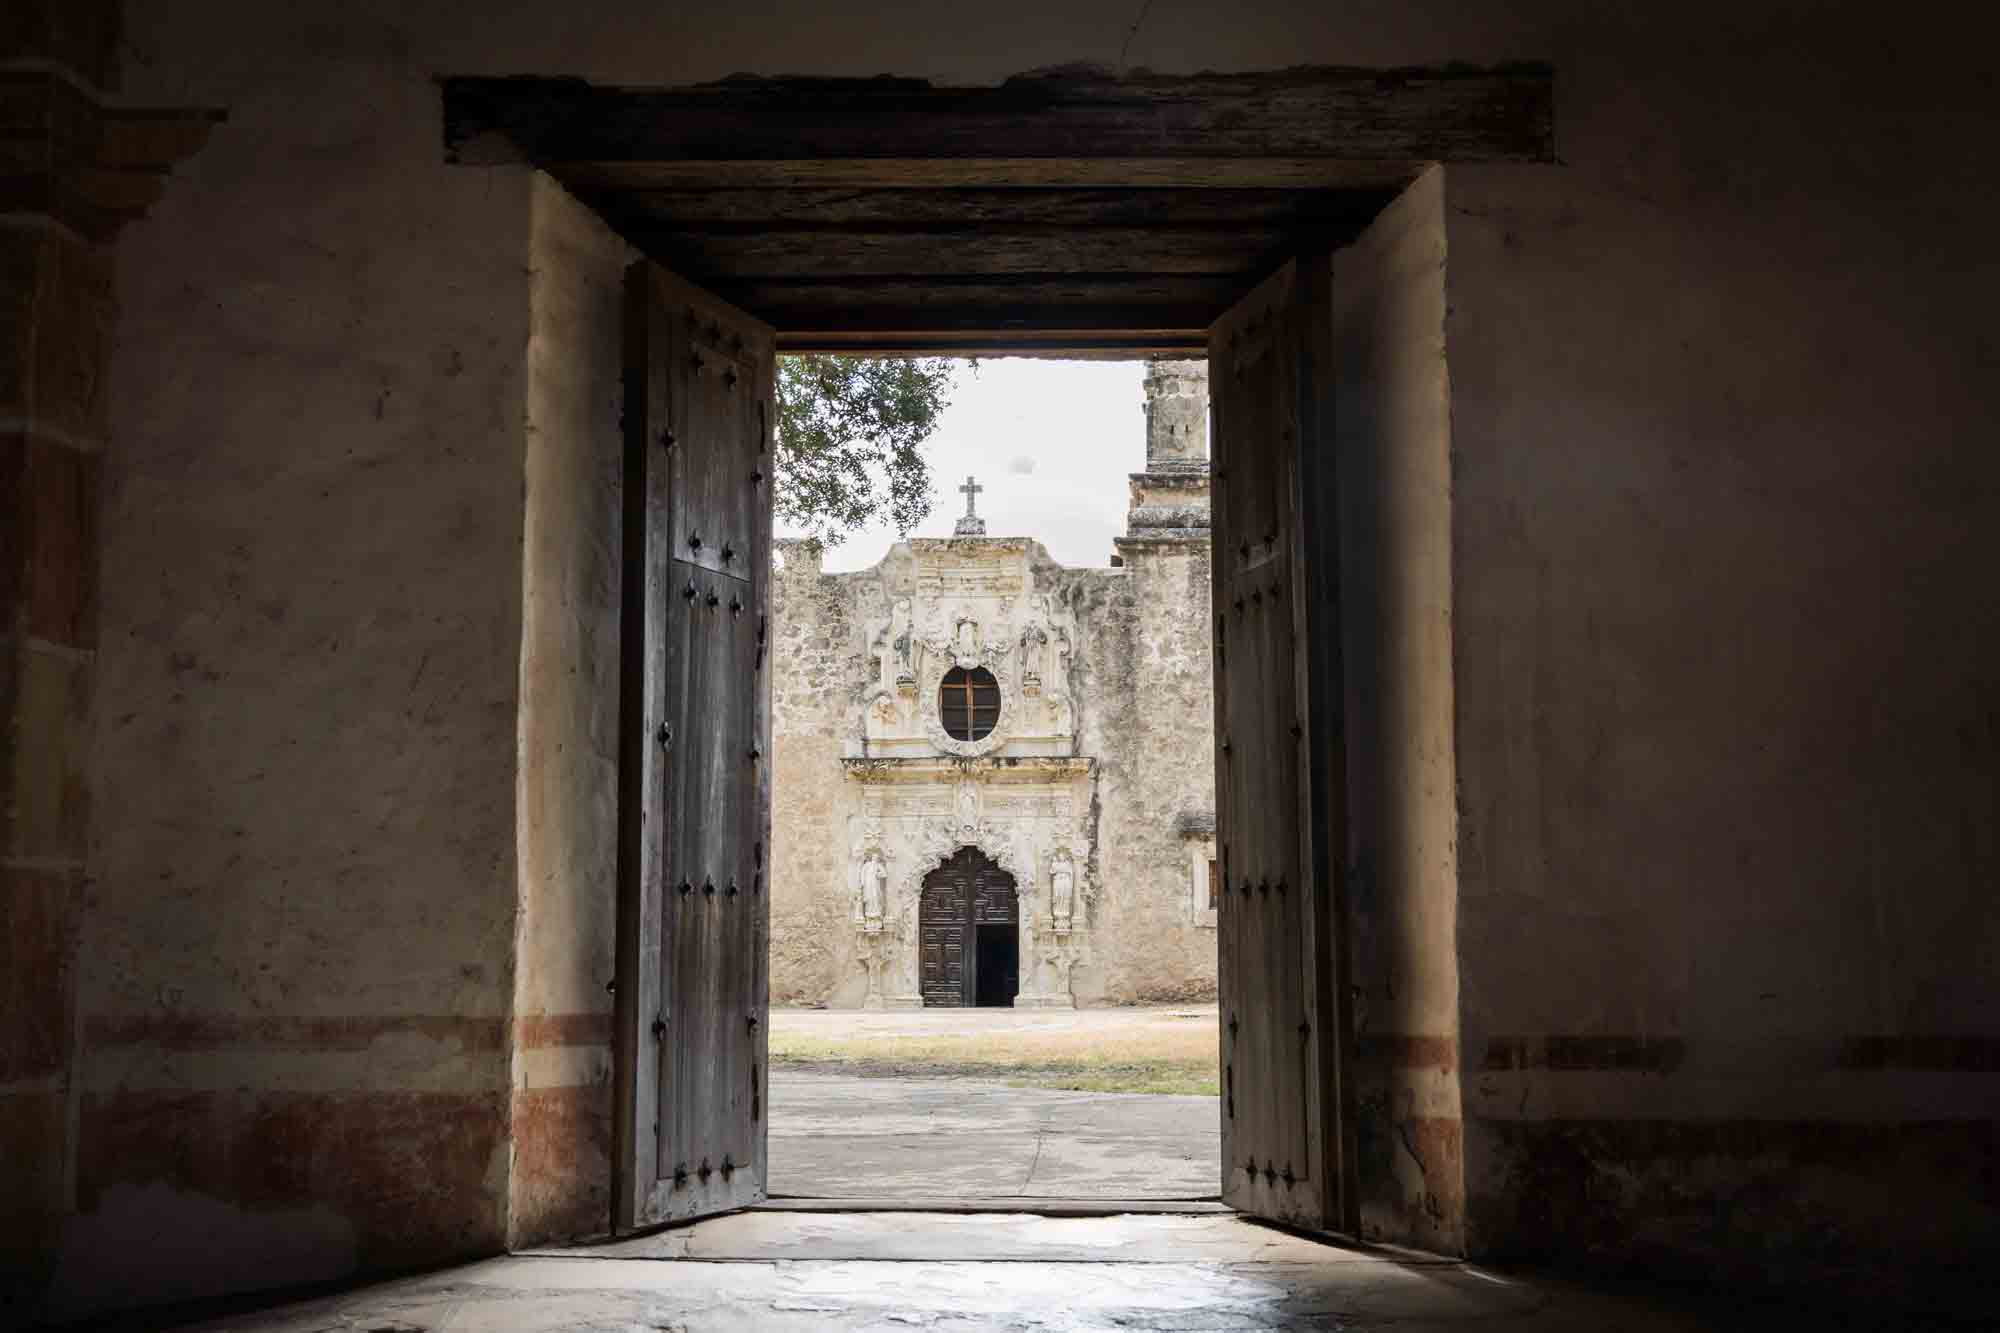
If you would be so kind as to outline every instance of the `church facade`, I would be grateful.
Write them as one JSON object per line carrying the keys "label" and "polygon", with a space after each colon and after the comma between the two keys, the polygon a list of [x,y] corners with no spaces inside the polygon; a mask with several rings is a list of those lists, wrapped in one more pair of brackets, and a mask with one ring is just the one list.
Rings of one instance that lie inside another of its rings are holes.
{"label": "church facade", "polygon": [[1212,998],[1215,988],[1213,739],[1205,367],[1199,362],[1153,362],[1146,371],[1146,470],[1132,475],[1129,521],[1107,568],[1063,567],[1029,536],[989,536],[975,510],[979,484],[966,480],[967,512],[950,538],[899,541],[874,568],[829,575],[806,543],[781,543],[773,588],[774,809],[770,983],[772,1002],[874,1008],[957,1006],[1049,1007]]}

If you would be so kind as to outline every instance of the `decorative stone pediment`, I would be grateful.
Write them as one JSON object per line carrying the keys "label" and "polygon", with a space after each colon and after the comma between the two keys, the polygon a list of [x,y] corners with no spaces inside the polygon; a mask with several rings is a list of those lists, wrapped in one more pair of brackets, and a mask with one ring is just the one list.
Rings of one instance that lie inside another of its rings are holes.
{"label": "decorative stone pediment", "polygon": [[[900,758],[1059,755],[1074,753],[1078,715],[1071,682],[1081,632],[1059,586],[1038,586],[1029,543],[1021,539],[963,539],[910,541],[907,581],[885,582],[874,616],[862,627],[867,669],[858,703],[860,755]],[[956,668],[991,672],[999,691],[998,718],[990,734],[971,740],[951,736],[944,727],[940,690],[946,676]]]}

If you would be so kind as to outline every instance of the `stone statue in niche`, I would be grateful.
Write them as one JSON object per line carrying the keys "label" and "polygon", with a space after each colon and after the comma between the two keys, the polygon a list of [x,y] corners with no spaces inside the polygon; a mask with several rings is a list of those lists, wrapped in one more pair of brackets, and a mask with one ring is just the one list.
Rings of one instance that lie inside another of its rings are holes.
{"label": "stone statue in niche", "polygon": [[894,622],[892,617],[882,617],[869,621],[867,630],[866,653],[875,670],[875,681],[867,693],[892,692],[896,681],[892,633]]}
{"label": "stone statue in niche", "polygon": [[914,652],[915,636],[912,625],[911,606],[908,598],[896,600],[892,612],[889,633],[889,645],[894,663],[895,686],[900,690],[914,690],[915,674]]}
{"label": "stone statue in niche", "polygon": [[962,781],[958,787],[956,798],[957,821],[961,833],[969,833],[977,828],[979,809],[977,785],[970,781]]}
{"label": "stone statue in niche", "polygon": [[885,912],[888,869],[878,834],[871,830],[857,842],[849,873],[853,923],[866,934],[875,935],[882,931]]}
{"label": "stone statue in niche", "polygon": [[1021,688],[1024,696],[1033,697],[1040,694],[1042,689],[1042,675],[1048,647],[1048,633],[1041,623],[1030,622],[1024,629],[1020,640],[1021,662]]}
{"label": "stone statue in niche", "polygon": [[955,661],[958,666],[969,668],[979,665],[981,653],[981,628],[977,620],[969,614],[962,614],[956,620],[953,631],[952,650]]}
{"label": "stone statue in niche", "polygon": [[1053,927],[1058,934],[1067,934],[1072,928],[1075,899],[1076,871],[1075,861],[1066,847],[1059,847],[1052,855],[1050,863],[1050,904]]}

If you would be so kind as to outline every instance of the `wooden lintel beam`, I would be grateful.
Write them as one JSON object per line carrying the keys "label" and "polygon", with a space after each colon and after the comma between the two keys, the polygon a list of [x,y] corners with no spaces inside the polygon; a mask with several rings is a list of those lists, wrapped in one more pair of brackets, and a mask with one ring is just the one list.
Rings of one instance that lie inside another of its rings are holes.
{"label": "wooden lintel beam", "polygon": [[1062,279],[968,284],[956,281],[900,278],[803,283],[781,280],[733,282],[704,275],[704,284],[718,295],[785,330],[807,327],[799,318],[817,312],[819,321],[810,327],[829,327],[828,322],[878,327],[930,328],[939,320],[959,320],[955,328],[984,323],[1022,327],[1016,312],[1032,312],[1036,318],[1058,318],[1055,328],[1066,329],[1082,323],[1130,328],[1205,327],[1210,317],[1255,282],[1255,274],[1242,276],[1166,277],[1129,284],[1100,281],[1073,283]]}
{"label": "wooden lintel beam", "polygon": [[768,308],[786,337],[838,337],[1003,335],[1009,338],[1050,338],[1064,341],[1084,336],[1177,337],[1206,329],[1218,312],[1216,305],[1139,306],[1081,305],[1030,300],[1002,305],[981,304],[856,308],[817,304],[774,305]]}
{"label": "wooden lintel beam", "polygon": [[1080,229],[995,227],[960,230],[825,229],[803,230],[692,231],[628,222],[608,208],[605,216],[629,240],[670,267],[709,278],[737,280],[949,275],[960,281],[1019,275],[1261,275],[1304,235],[1328,249],[1350,242],[1360,228],[1288,230],[1265,227],[1211,229],[1153,228]]}
{"label": "wooden lintel beam", "polygon": [[781,354],[828,353],[861,357],[919,356],[1006,357],[1124,360],[1152,357],[1198,357],[1206,352],[1205,329],[1127,332],[1094,330],[1047,336],[1004,330],[898,333],[797,332],[779,335],[777,348]]}
{"label": "wooden lintel beam", "polygon": [[[573,189],[657,190],[694,188],[777,190],[810,189],[875,189],[928,190],[1066,188],[1095,189],[1262,189],[1400,191],[1426,169],[1424,160],[1362,160],[1329,158],[1187,157],[1055,158],[990,158],[700,159],[634,162],[558,159],[535,163]],[[505,158],[460,154],[458,161],[523,160],[509,148]],[[496,141],[489,137],[482,142],[489,150]]]}
{"label": "wooden lintel beam", "polygon": [[443,79],[445,149],[454,160],[478,160],[500,139],[537,165],[638,164],[925,163],[1179,162],[1216,168],[1247,160],[1294,164],[1553,161],[1552,74],[1543,66],[1372,70],[1311,66],[1263,73],[1191,76],[1062,74],[1019,76],[990,87],[940,87],[912,79],[739,78],[689,87],[654,89],[600,87],[575,79],[452,77]]}
{"label": "wooden lintel beam", "polygon": [[940,230],[999,225],[1074,229],[1121,226],[1202,227],[1366,223],[1393,197],[1395,190],[1177,189],[1010,188],[857,190],[849,188],[624,190],[595,190],[579,185],[574,190],[590,206],[684,230],[867,228],[875,229]]}

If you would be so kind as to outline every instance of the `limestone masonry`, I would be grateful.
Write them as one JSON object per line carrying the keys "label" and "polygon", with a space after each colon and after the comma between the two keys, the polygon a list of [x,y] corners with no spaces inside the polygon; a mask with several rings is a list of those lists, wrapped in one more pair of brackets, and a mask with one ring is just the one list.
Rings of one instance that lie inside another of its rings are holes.
{"label": "limestone masonry", "polygon": [[899,541],[873,569],[827,575],[809,544],[781,541],[774,590],[775,819],[770,981],[772,1002],[879,1008],[965,1003],[1048,1007],[1213,997],[1217,954],[1209,874],[1214,848],[1206,370],[1200,362],[1154,362],[1146,370],[1146,470],[1132,475],[1129,524],[1109,568],[1065,568],[1029,536],[986,536],[972,478],[953,538]]}

